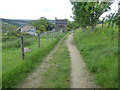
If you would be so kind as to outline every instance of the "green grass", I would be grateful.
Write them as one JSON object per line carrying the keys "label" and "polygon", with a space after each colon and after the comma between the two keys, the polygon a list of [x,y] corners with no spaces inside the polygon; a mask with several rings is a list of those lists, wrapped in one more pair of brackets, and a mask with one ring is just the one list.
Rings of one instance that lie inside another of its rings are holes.
{"label": "green grass", "polygon": [[88,29],[86,32],[82,32],[82,30],[80,29],[75,31],[74,38],[78,48],[80,51],[83,57],[83,58],[87,65],[89,69],[93,74],[95,78],[96,83],[102,87],[107,88],[114,88],[118,87],[118,40],[116,27],[112,28],[109,28],[109,29],[105,27],[97,26],[96,30],[97,30],[96,32],[92,33],[90,33]]}
{"label": "green grass", "polygon": [[68,50],[64,44],[65,43],[62,43],[56,52],[53,56],[53,58],[48,62],[48,66],[46,68],[46,72],[43,73],[44,79],[43,77],[43,81],[40,87],[41,88],[69,88],[70,86],[70,58]]}
{"label": "green grass", "polygon": [[[2,45],[2,49],[11,48],[16,48],[20,47],[20,38],[16,38],[18,37],[14,38],[3,38],[2,42],[3,40]],[[29,35],[24,35],[24,45],[25,47],[30,45],[34,43],[32,42],[37,39],[37,35],[36,37],[28,34]],[[46,39],[46,35],[45,34],[41,34],[40,37],[42,39]],[[49,40],[52,40],[52,33],[50,33],[49,36]],[[53,33],[56,34],[56,32]],[[31,38],[30,39],[30,37],[31,37]]]}
{"label": "green grass", "polygon": [[[2,47],[2,49],[11,48],[20,48],[20,38],[16,38],[16,40],[5,42],[3,42]],[[34,37],[30,38],[24,38],[24,45],[25,47],[31,45],[32,44],[34,40],[38,39]]]}
{"label": "green grass", "polygon": [[[2,80],[2,87],[5,88],[12,88],[17,86],[17,84],[19,84],[29,73],[30,72],[34,70],[36,66],[37,65],[38,65],[49,52],[56,44],[59,41],[58,36],[57,38],[48,42],[47,43],[46,39],[42,38],[41,41],[41,46],[38,50],[37,45],[37,39],[33,38],[29,38],[32,39],[32,43],[26,46],[29,47],[32,51],[33,52],[29,52],[25,54],[25,60],[22,60],[21,57],[21,52],[20,48],[14,47],[7,48],[3,49],[2,54],[2,77],[3,75]],[[60,37],[63,37],[65,34],[66,33],[62,34],[61,33]]]}

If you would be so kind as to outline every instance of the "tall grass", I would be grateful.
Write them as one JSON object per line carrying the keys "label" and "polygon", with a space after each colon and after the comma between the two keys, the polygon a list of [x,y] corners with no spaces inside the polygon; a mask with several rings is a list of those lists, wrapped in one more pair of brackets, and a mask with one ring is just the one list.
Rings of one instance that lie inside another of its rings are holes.
{"label": "tall grass", "polygon": [[76,42],[77,46],[81,53],[83,57],[83,58],[87,65],[89,69],[93,74],[95,77],[95,79],[96,83],[102,87],[107,88],[114,88],[118,87],[118,40],[116,27],[112,28],[108,28],[104,27],[102,28],[101,26],[97,26],[96,30],[97,30],[96,32],[92,33],[90,33],[88,29],[86,32],[82,32],[82,30],[76,30],[75,35],[74,33],[74,38]]}
{"label": "tall grass", "polygon": [[[16,40],[5,42],[2,43],[2,49],[11,48],[19,48],[20,46],[20,38],[16,38]],[[32,38],[24,38],[24,45],[25,47],[31,45],[35,39],[38,39],[34,37]]]}
{"label": "tall grass", "polygon": [[[27,47],[31,48],[32,52],[26,53],[25,56],[25,60],[22,60],[20,56],[20,48],[7,48],[3,50],[3,55],[2,53],[3,58],[3,62],[2,65],[3,63],[2,82],[2,87],[5,88],[11,88],[16,87],[16,85],[24,79],[29,73],[30,72],[34,70],[36,66],[37,65],[38,65],[49,52],[56,44],[59,40],[57,37],[56,39],[55,39],[48,43],[45,39],[42,39],[41,42],[41,48],[37,48],[37,43],[36,41],[38,40],[33,40],[31,45],[27,46]],[[62,37],[66,34],[61,34],[60,37]]]}

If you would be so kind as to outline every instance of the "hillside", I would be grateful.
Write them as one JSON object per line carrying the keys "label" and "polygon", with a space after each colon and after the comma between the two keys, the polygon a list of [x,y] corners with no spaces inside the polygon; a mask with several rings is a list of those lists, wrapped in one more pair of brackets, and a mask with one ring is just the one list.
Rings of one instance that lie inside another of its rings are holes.
{"label": "hillside", "polygon": [[30,22],[34,20],[19,20],[15,19],[17,20],[13,19],[2,19],[2,22],[5,23],[12,24],[13,25],[20,26]]}
{"label": "hillside", "polygon": [[[2,17],[2,22],[5,23],[7,23],[13,25],[19,26],[23,25],[27,23],[29,23],[33,21],[34,21],[36,20],[31,20],[23,19],[19,20],[21,19],[3,19]],[[49,20],[48,18],[48,22],[53,23],[55,23],[55,20]]]}

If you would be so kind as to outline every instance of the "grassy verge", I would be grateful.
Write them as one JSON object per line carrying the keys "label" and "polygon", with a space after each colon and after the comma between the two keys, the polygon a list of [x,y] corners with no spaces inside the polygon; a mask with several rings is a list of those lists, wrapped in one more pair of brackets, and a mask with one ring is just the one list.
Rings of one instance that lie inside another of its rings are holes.
{"label": "grassy verge", "polygon": [[69,53],[65,45],[63,44],[65,43],[62,43],[56,52],[53,56],[53,58],[48,62],[48,66],[46,68],[46,72],[43,73],[44,78],[42,79],[44,79],[40,87],[41,88],[69,88],[70,86],[70,60]]}
{"label": "grassy verge", "polygon": [[[17,84],[23,80],[21,79],[24,79],[29,73],[30,72],[37,66],[35,65],[38,65],[42,60],[49,52],[56,44],[59,40],[57,37],[56,39],[52,40],[48,43],[47,41],[46,43],[46,39],[41,39],[41,48],[38,49],[37,46],[37,39],[32,41],[32,44],[28,45],[27,47],[31,48],[32,52],[26,53],[26,57],[25,60],[22,60],[20,54],[21,56],[20,52],[20,48],[18,48],[16,47],[3,49],[2,56],[2,66],[3,64],[2,69],[2,87],[5,88],[11,88],[16,87]],[[61,34],[60,37],[62,37],[66,34]]]}
{"label": "grassy verge", "polygon": [[116,28],[109,28],[109,29],[105,27],[103,29],[101,26],[97,26],[97,31],[93,33],[88,32],[90,31],[82,32],[82,30],[76,30],[75,35],[74,33],[74,38],[76,42],[78,48],[83,56],[84,61],[85,61],[88,66],[89,70],[92,72],[95,77],[95,79],[96,83],[102,87],[107,88],[113,88],[118,87],[118,41],[117,32]]}

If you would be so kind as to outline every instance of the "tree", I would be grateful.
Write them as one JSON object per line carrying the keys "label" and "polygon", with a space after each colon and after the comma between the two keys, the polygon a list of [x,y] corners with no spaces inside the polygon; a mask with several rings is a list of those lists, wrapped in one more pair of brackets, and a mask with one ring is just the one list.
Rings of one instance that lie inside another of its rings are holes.
{"label": "tree", "polygon": [[47,29],[45,30],[49,31],[51,30],[56,26],[54,24],[50,23],[49,22]]}
{"label": "tree", "polygon": [[68,26],[66,29],[67,31],[71,31],[71,30]]}
{"label": "tree", "polygon": [[78,27],[77,23],[74,21],[69,21],[67,18],[67,28],[65,28],[69,31],[70,30],[75,30],[76,28],[77,27]]}
{"label": "tree", "polygon": [[17,31],[17,26],[5,23],[4,23],[2,27],[2,31],[3,35],[6,34],[10,36],[12,36],[10,35],[16,36],[17,33],[18,35],[19,31]]}
{"label": "tree", "polygon": [[[86,27],[88,24],[87,25],[87,19],[86,18],[88,17],[84,15],[86,14],[84,13],[86,13],[83,7],[83,6],[87,4],[87,2],[81,2],[77,3],[79,2],[73,2],[75,3],[71,3],[73,4],[73,9],[72,7],[74,17],[73,15],[73,17],[76,22],[82,27]],[[86,20],[85,20],[85,19],[86,19]]]}
{"label": "tree", "polygon": [[37,20],[32,22],[32,25],[36,27],[37,30],[39,30],[42,24],[45,28],[47,28],[49,24],[48,20],[44,17],[41,17],[41,18]]}
{"label": "tree", "polygon": [[44,26],[42,24],[40,27],[40,32],[45,32],[46,30]]}
{"label": "tree", "polygon": [[112,28],[114,24],[117,25],[119,30],[120,30],[120,9],[117,13],[113,13],[110,17],[110,15],[108,16],[108,20],[107,20],[110,28],[110,25]]}
{"label": "tree", "polygon": [[72,10],[73,10],[74,17],[73,17],[78,24],[83,28],[85,29],[87,26],[91,26],[92,27],[91,31],[93,32],[95,29],[97,22],[98,24],[99,18],[103,13],[104,12],[108,10],[109,8],[110,3],[104,2],[99,3],[97,2],[72,2],[73,6]]}

